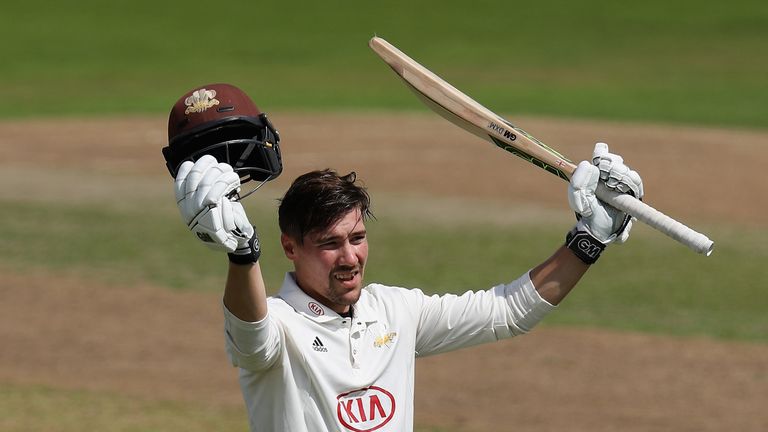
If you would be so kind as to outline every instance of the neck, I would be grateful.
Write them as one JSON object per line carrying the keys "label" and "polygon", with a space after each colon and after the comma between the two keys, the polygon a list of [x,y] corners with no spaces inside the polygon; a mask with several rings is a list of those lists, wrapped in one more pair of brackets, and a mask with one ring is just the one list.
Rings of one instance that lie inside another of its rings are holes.
{"label": "neck", "polygon": [[343,317],[351,317],[353,312],[352,306],[340,304],[336,304],[332,302],[315,292],[304,288],[302,283],[297,278],[295,273],[293,273],[293,277],[294,281],[301,291],[302,291],[307,295],[338,314]]}

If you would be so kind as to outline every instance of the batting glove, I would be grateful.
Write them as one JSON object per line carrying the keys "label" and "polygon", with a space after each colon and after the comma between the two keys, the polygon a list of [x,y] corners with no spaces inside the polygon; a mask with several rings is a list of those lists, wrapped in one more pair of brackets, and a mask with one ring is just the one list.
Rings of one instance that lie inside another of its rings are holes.
{"label": "batting glove", "polygon": [[229,252],[231,261],[241,263],[254,262],[258,259],[259,247],[258,238],[253,227],[249,222],[242,204],[236,200],[240,187],[240,179],[229,164],[217,162],[213,156],[205,155],[195,162],[187,161],[180,166],[175,181],[175,189],[177,205],[183,220],[198,239],[211,249]]}
{"label": "batting glove", "polygon": [[623,243],[628,239],[634,218],[600,201],[595,194],[598,183],[602,181],[606,187],[620,193],[628,193],[641,200],[644,193],[640,175],[625,165],[621,156],[609,152],[607,143],[596,143],[591,163],[582,160],[573,174],[568,189],[569,206],[576,213],[578,221],[576,225],[566,238],[566,244],[583,260],[589,264],[594,262],[608,243]]}

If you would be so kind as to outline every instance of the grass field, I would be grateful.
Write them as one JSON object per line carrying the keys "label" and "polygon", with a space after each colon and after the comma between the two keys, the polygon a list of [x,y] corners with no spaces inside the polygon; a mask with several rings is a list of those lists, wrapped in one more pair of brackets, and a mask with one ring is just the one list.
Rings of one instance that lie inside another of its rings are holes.
{"label": "grass field", "polygon": [[[191,240],[170,200],[170,183],[155,148],[144,152],[144,144],[116,140],[115,146],[131,155],[125,165],[121,153],[97,152],[64,160],[27,158],[27,152],[7,146],[0,213],[0,272],[11,280],[5,304],[1,337],[11,349],[0,352],[0,371],[10,382],[0,379],[0,430],[68,431],[87,426],[95,430],[136,431],[202,429],[213,423],[222,431],[243,431],[246,414],[238,402],[211,406],[211,398],[181,399],[194,383],[157,367],[167,361],[180,361],[174,354],[141,360],[147,354],[156,352],[154,344],[140,341],[156,331],[150,323],[169,312],[162,305],[180,313],[171,322],[187,326],[189,316],[184,294],[200,294],[204,304],[214,305],[214,320],[202,322],[213,338],[189,341],[188,351],[206,350],[220,356],[219,311],[215,308],[225,273],[224,259]],[[669,387],[688,382],[716,382],[716,392],[696,389],[724,422],[745,417],[710,399],[720,396],[735,401],[724,388],[735,379],[740,393],[746,386],[759,396],[765,377],[757,348],[765,345],[768,326],[764,312],[768,306],[761,292],[768,282],[761,266],[768,253],[766,233],[758,219],[755,224],[701,223],[688,211],[692,224],[716,239],[716,253],[706,259],[638,224],[628,245],[611,248],[559,310],[544,321],[545,330],[595,329],[612,335],[607,346],[637,339],[639,331],[660,337],[630,351],[642,358],[668,352],[649,375],[634,384],[649,389],[648,378]],[[429,292],[457,292],[512,279],[554,250],[573,221],[567,211],[518,202],[520,189],[480,201],[470,193],[488,176],[508,182],[525,181],[525,167],[513,158],[485,164],[486,172],[467,179],[466,196],[447,199],[438,193],[404,199],[386,195],[383,180],[373,190],[377,220],[368,224],[372,247],[367,280],[422,287]],[[280,179],[246,201],[249,215],[262,233],[267,284],[274,290],[289,265],[279,250],[274,197],[287,179]],[[49,372],[63,366],[34,367],[49,356],[48,343],[63,350],[69,365],[80,356],[93,368],[94,381],[72,379],[64,386]],[[562,356],[570,357],[567,370],[584,357],[586,346],[599,351],[607,343],[599,338],[597,346],[587,338],[579,349],[563,348],[563,353],[547,353],[547,343],[542,343],[542,367],[560,365]],[[141,385],[118,380],[127,365],[139,363],[124,378],[146,382],[145,376],[170,376],[165,396],[139,392]],[[487,431],[487,427],[463,428],[460,420],[444,421],[453,411],[442,411],[419,424],[428,431]],[[311,129],[294,119],[297,130],[310,130],[291,141],[292,155],[300,162],[318,151]],[[105,135],[88,126],[82,136],[38,144],[64,157],[59,148],[84,140],[98,144]],[[363,177],[372,183],[382,162],[392,160],[384,153],[347,160],[369,175]],[[119,352],[128,355],[100,364],[106,348],[98,341],[120,339]],[[678,416],[674,405],[652,407],[657,422],[669,425]],[[400,185],[398,190],[426,188],[432,174],[425,173]],[[458,173],[461,167],[442,156],[434,161],[438,173]],[[574,400],[564,405],[566,411],[535,424],[548,425],[565,418],[571,424]],[[36,350],[24,350],[29,331],[44,338]],[[620,373],[621,395],[639,365]],[[700,367],[715,358],[715,369],[692,375],[687,367]],[[621,353],[605,354],[603,368],[621,363]],[[691,346],[693,340],[716,343],[714,353]],[[33,320],[6,318],[15,309],[28,310]],[[229,370],[223,362],[207,368],[198,368],[206,375]],[[637,412],[624,413],[637,430],[645,430]],[[428,148],[410,152],[416,166],[430,152]],[[574,388],[598,391],[609,385],[576,383]],[[440,144],[455,151],[468,147],[461,140]],[[336,144],[342,154],[358,144],[352,135],[346,145]],[[595,430],[588,419],[572,430]],[[419,374],[446,368],[448,363],[438,363]],[[126,333],[140,326],[137,320],[149,320],[143,331]],[[542,193],[561,184],[541,182]],[[738,206],[740,200],[724,197],[723,204]],[[667,392],[665,404],[683,400]],[[404,149],[420,145],[418,138],[405,142]],[[41,296],[42,311],[35,310],[35,295]],[[674,363],[682,369],[665,379]],[[151,292],[163,292],[167,297],[146,297]],[[656,181],[670,177],[657,169]],[[739,403],[747,413],[754,413],[742,399]],[[430,388],[422,385],[418,395],[429,394]],[[479,412],[464,419],[488,418]],[[448,388],[439,397],[455,397]],[[519,384],[526,380],[519,376],[509,381]],[[611,421],[595,414],[592,421]],[[49,330],[47,318],[58,318]],[[236,385],[224,386],[236,396]],[[666,192],[655,188],[657,200]],[[676,184],[665,195],[683,188]],[[588,369],[574,377],[589,377]],[[68,295],[75,295],[71,312]],[[705,168],[709,162],[693,159]]]}
{"label": "grass field", "polygon": [[759,0],[738,0],[726,3],[709,0],[651,1],[629,4],[597,0],[582,2],[461,1],[309,2],[300,5],[276,1],[231,1],[213,8],[202,0],[158,2],[144,0],[105,2],[82,0],[76,6],[48,1],[15,2],[4,6],[0,37],[7,42],[1,48],[0,89],[9,103],[0,105],[1,117],[52,115],[100,115],[117,112],[167,112],[170,102],[194,86],[217,81],[234,82],[250,92],[266,109],[423,109],[365,45],[377,33],[498,112],[759,127],[767,127],[768,85],[765,78],[768,67],[768,6]]}
{"label": "grass field", "polygon": [[[36,386],[5,386],[0,384],[0,430],[7,432],[51,431],[62,432],[81,432],[85,430],[104,432],[230,432],[247,430],[247,422],[241,408],[214,406],[202,406],[198,404],[172,401],[162,402],[103,392],[69,391]],[[451,432],[445,429],[437,429],[426,427],[417,427],[414,432]]]}
{"label": "grass field", "polygon": [[[768,233],[756,230],[707,230],[719,239],[716,252],[702,267],[702,257],[639,224],[630,247],[613,246],[601,261],[600,270],[588,274],[583,284],[589,286],[566,300],[567,306],[547,320],[548,324],[591,326],[679,335],[690,335],[768,342],[768,322],[763,318],[767,305],[761,292],[768,284],[768,274],[760,269],[768,256]],[[182,289],[220,291],[224,268],[211,251],[190,243],[177,215],[166,211],[97,209],[87,206],[5,203],[0,222],[7,234],[0,240],[0,261],[14,268],[43,269],[97,275],[107,281],[126,283],[145,283]],[[562,241],[560,231],[566,231],[571,221],[564,221],[560,230],[552,229],[552,224],[523,223],[512,226],[428,225],[406,224],[390,215],[369,223],[372,246],[368,280],[421,288],[430,293],[450,292],[459,293],[469,289],[481,289],[518,276],[544,258]],[[265,277],[269,287],[278,287],[289,264],[280,251],[276,220],[272,209],[251,208],[251,220],[258,220],[264,245]],[[40,250],[45,250],[46,260],[41,264],[39,258]],[[664,271],[663,283],[659,283],[659,271]],[[51,212],[57,215],[55,221],[49,221]]]}
{"label": "grass field", "polygon": [[[621,2],[598,0],[480,1],[296,2],[234,0],[229,2],[132,0],[60,2],[33,0],[4,4],[0,72],[0,120],[145,114],[164,116],[175,98],[193,87],[207,82],[231,82],[248,91],[265,111],[425,111],[421,105],[366,46],[371,35],[382,36],[490,108],[508,114],[768,129],[768,3],[755,0],[700,0]],[[628,246],[613,247],[557,312],[549,316],[543,326],[594,328],[761,345],[768,342],[766,286],[768,277],[763,264],[768,258],[768,231],[724,222],[700,227],[718,241],[715,254],[705,260],[643,226],[637,226]],[[219,292],[225,269],[213,253],[192,242],[171,205],[164,201],[77,200],[44,201],[0,195],[0,271],[15,274],[42,272],[126,287],[145,284],[175,292]],[[456,222],[438,225],[415,217],[402,208],[387,208],[369,226],[372,249],[367,280],[422,287],[428,292],[459,292],[512,279],[549,254],[573,221],[569,218],[541,221],[533,217],[518,224]],[[0,431],[242,431],[247,427],[243,407],[150,399],[113,392],[0,382]],[[266,280],[270,287],[278,286],[289,264],[280,253],[274,209],[253,199],[246,204],[263,237]],[[0,157],[4,146],[17,145],[0,136]],[[425,425],[418,432],[450,431]],[[767,379],[764,373],[750,377],[752,383]],[[730,166],[718,174],[724,176],[740,167]]]}
{"label": "grass field", "polygon": [[243,431],[248,428],[242,410],[230,407],[210,406],[200,406],[193,403],[175,402],[160,402],[104,392],[73,391],[35,386],[12,386],[0,385],[0,429],[6,432],[48,431],[67,432],[93,431],[114,432],[176,432]]}

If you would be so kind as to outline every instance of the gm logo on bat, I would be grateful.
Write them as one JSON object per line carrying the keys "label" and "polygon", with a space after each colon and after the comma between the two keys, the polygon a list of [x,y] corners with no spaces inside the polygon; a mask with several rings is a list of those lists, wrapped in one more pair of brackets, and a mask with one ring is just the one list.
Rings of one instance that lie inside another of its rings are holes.
{"label": "gm logo on bat", "polygon": [[501,134],[507,139],[511,140],[512,141],[516,140],[517,136],[516,135],[505,128],[499,125],[494,122],[490,122],[488,126],[488,128]]}

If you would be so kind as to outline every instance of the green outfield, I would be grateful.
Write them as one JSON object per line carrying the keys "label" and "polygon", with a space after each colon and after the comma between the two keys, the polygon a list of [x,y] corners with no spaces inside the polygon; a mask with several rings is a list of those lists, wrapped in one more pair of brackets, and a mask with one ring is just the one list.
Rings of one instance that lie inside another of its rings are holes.
{"label": "green outfield", "polygon": [[[0,385],[0,430],[7,432],[51,431],[62,432],[81,432],[85,430],[104,432],[203,432],[220,431],[225,432],[246,431],[248,426],[242,408],[214,406],[181,402],[161,402],[106,392],[72,391],[60,390],[37,386],[6,386]],[[445,429],[417,427],[414,432],[451,432]]]}
{"label": "green outfield", "polygon": [[768,66],[768,5],[758,0],[737,0],[725,3],[713,0],[649,1],[629,4],[599,0],[526,2],[512,1],[421,1],[353,2],[333,0],[324,2],[232,1],[214,7],[202,0],[158,2],[145,0],[108,2],[82,0],[75,5],[46,1],[14,2],[3,7],[0,85],[6,103],[0,105],[0,116],[77,115],[103,115],[119,112],[166,112],[169,101],[194,86],[213,81],[236,82],[268,109],[423,109],[365,46],[372,35],[382,36],[498,112],[759,127],[767,127]]}
{"label": "green outfield", "polygon": [[[718,240],[715,253],[707,259],[640,224],[629,246],[613,246],[600,263],[599,271],[590,272],[582,283],[586,287],[567,299],[560,311],[547,319],[547,324],[593,326],[668,334],[768,342],[768,322],[765,318],[766,300],[762,292],[768,284],[768,273],[761,269],[768,256],[768,233],[762,230],[737,230],[709,226],[706,232]],[[0,250],[0,262],[15,269],[44,269],[89,275],[109,282],[125,284],[148,283],[171,288],[220,292],[223,275],[222,263],[213,252],[188,241],[188,235],[174,212],[151,210],[97,210],[89,206],[20,204],[6,202],[0,221],[6,232]],[[419,287],[430,293],[450,292],[459,293],[469,289],[482,289],[518,276],[548,256],[562,240],[561,232],[566,232],[572,222],[565,220],[557,228],[532,221],[510,226],[455,224],[431,226],[425,223],[403,223],[413,219],[406,214],[385,214],[369,224],[371,243],[371,264],[365,278],[408,287]],[[289,263],[281,253],[274,209],[257,208],[251,203],[250,218],[258,221],[264,247],[265,277],[268,287],[279,287]],[[47,254],[44,264],[38,259],[42,249]],[[57,220],[48,220],[52,211]]]}
{"label": "green outfield", "polygon": [[[34,0],[3,5],[0,52],[0,123],[49,118],[117,117],[127,115],[163,117],[180,94],[205,82],[231,82],[245,89],[266,112],[427,111],[366,46],[374,33],[388,40],[494,111],[516,115],[695,125],[764,133],[768,123],[768,3],[757,0],[655,0],[632,2],[543,0],[538,2],[425,0],[292,2],[235,0],[227,2],[130,0],[61,2]],[[225,258],[196,244],[182,223],[171,200],[170,184],[144,172],[106,168],[95,162],[80,164],[95,171],[96,186],[83,183],[81,191],[50,200],[0,188],[0,275],[46,274],[80,278],[89,284],[150,287],[164,293],[204,293],[217,300],[226,271]],[[598,265],[542,326],[591,328],[758,346],[768,344],[768,271],[768,239],[762,211],[751,226],[706,216],[691,223],[717,241],[714,254],[706,259],[638,223],[627,246],[611,246]],[[430,294],[482,289],[519,275],[552,253],[574,221],[569,213],[555,218],[530,215],[513,224],[467,217],[436,223],[394,205],[390,199],[369,224],[371,254],[366,280],[422,288]],[[0,431],[244,431],[247,427],[243,406],[137,396],[121,392],[59,386],[55,383],[25,384],[24,378],[0,379]],[[280,251],[275,202],[257,194],[245,203],[262,236],[265,279],[272,292],[290,266]],[[44,176],[52,189],[79,184],[70,178],[58,186],[51,179],[70,172],[47,159],[39,164],[9,166],[14,174],[26,169]],[[153,189],[147,194],[108,195],[109,180],[124,186],[139,178]],[[0,135],[0,174],[4,152],[17,143]],[[33,317],[18,326],[46,326],[44,317]],[[417,432],[455,432],[425,424]],[[730,166],[714,174],[724,178],[740,167]],[[421,204],[438,206],[428,195]]]}
{"label": "green outfield", "polygon": [[116,393],[60,390],[38,386],[10,386],[0,385],[0,429],[6,432],[48,431],[67,432],[93,431],[114,432],[177,432],[243,431],[248,428],[241,409],[230,407],[209,406],[180,402],[161,402],[122,395]]}

